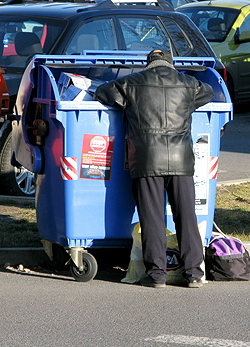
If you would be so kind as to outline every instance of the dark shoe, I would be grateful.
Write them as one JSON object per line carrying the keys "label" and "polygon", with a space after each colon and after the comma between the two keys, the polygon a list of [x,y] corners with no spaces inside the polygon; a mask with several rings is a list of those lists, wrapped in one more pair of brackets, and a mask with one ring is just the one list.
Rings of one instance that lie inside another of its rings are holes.
{"label": "dark shoe", "polygon": [[165,283],[158,283],[151,278],[152,277],[146,276],[148,277],[143,278],[140,280],[140,284],[143,286],[155,288],[159,289],[167,287]]}
{"label": "dark shoe", "polygon": [[189,289],[190,288],[199,288],[203,286],[203,284],[201,280],[200,279],[198,280],[193,280],[189,281],[187,285]]}

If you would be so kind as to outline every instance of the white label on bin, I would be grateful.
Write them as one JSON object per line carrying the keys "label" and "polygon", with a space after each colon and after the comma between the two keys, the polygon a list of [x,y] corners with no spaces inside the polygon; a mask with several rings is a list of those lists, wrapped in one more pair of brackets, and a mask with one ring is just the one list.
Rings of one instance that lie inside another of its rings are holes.
{"label": "white label on bin", "polygon": [[60,157],[60,169],[61,179],[64,180],[77,180],[77,158],[75,157]]}
{"label": "white label on bin", "polygon": [[[206,134],[198,134],[198,139],[196,143],[195,143],[193,147],[195,158],[195,171],[194,175],[195,193],[195,209],[196,215],[208,215],[208,207],[209,185],[209,180],[210,158],[210,134],[208,133]],[[167,207],[167,215],[172,215],[171,207],[168,202]]]}
{"label": "white label on bin", "polygon": [[210,134],[198,134],[199,139],[193,147],[195,156],[195,171],[194,175],[195,191],[195,210],[197,215],[208,215],[208,204],[209,182],[209,178],[208,174],[209,172],[210,150]]}

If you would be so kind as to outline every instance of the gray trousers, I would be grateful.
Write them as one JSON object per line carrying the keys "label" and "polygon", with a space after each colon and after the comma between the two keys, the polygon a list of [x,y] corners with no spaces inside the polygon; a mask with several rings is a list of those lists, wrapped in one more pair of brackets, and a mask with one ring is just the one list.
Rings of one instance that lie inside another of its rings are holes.
{"label": "gray trousers", "polygon": [[168,200],[171,206],[176,229],[176,233],[179,247],[181,260],[183,261],[185,270],[183,277],[188,280],[193,279],[200,279],[204,274],[200,266],[203,260],[203,248],[198,228],[195,212],[195,199],[194,182],[192,176],[159,176],[155,177],[149,177],[133,179],[132,191],[136,202],[141,225],[143,258],[144,264],[146,268],[146,273],[159,283],[164,283],[167,277],[166,266],[167,262],[166,257],[167,242],[166,237],[165,212],[165,188],[168,195]]}

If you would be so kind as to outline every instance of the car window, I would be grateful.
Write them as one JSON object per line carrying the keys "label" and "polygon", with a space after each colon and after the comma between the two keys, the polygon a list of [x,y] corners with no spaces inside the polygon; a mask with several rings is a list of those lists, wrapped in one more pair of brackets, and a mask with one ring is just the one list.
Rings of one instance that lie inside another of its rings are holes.
{"label": "car window", "polygon": [[191,51],[193,47],[192,44],[185,34],[178,25],[174,21],[167,18],[162,18],[162,20],[165,26],[168,33],[172,40],[178,55],[180,56],[184,56],[188,55]]}
{"label": "car window", "polygon": [[215,42],[223,42],[228,34],[239,13],[238,10],[222,8],[210,7],[196,8],[187,8],[179,9],[180,12],[184,13],[189,16],[198,27],[204,35],[208,41]]}
{"label": "car window", "polygon": [[244,20],[240,28],[240,34],[244,31],[250,31],[250,15],[248,15]]}
{"label": "car window", "polygon": [[162,17],[162,20],[170,37],[176,52],[176,56],[188,56],[192,57],[203,56],[213,56],[215,55],[210,45],[207,44],[200,32],[194,24],[192,20],[187,17],[180,16],[174,21],[170,19],[166,17]]}
{"label": "car window", "polygon": [[146,51],[150,51],[156,48],[162,48],[170,52],[170,42],[168,37],[160,24],[159,20],[154,19],[150,18],[136,17],[129,16],[131,17],[120,17],[119,20],[125,43],[126,50],[140,51],[142,50]]}
{"label": "car window", "polygon": [[42,19],[36,20],[29,19],[21,20],[16,17],[11,20],[7,18],[0,18],[0,42],[4,43],[0,47],[0,59],[2,67],[24,67],[27,65],[29,58],[35,54],[47,54],[58,37],[61,33],[66,24],[64,21],[52,20],[47,21]]}
{"label": "car window", "polygon": [[83,50],[114,50],[118,49],[113,23],[111,19],[99,19],[97,20],[93,20],[89,22],[83,23],[80,27],[76,32],[70,42],[65,51],[65,54],[82,54]]}

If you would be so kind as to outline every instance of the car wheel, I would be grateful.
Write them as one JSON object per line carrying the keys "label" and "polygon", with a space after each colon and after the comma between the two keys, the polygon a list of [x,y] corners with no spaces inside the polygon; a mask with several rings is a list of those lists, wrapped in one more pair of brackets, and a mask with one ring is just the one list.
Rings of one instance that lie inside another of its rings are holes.
{"label": "car wheel", "polygon": [[7,138],[4,145],[0,155],[0,164],[1,186],[1,191],[6,194],[21,196],[34,196],[35,192],[35,175],[28,170],[23,167],[18,168],[12,166],[10,162],[11,160],[11,151],[12,133],[10,133]]}

